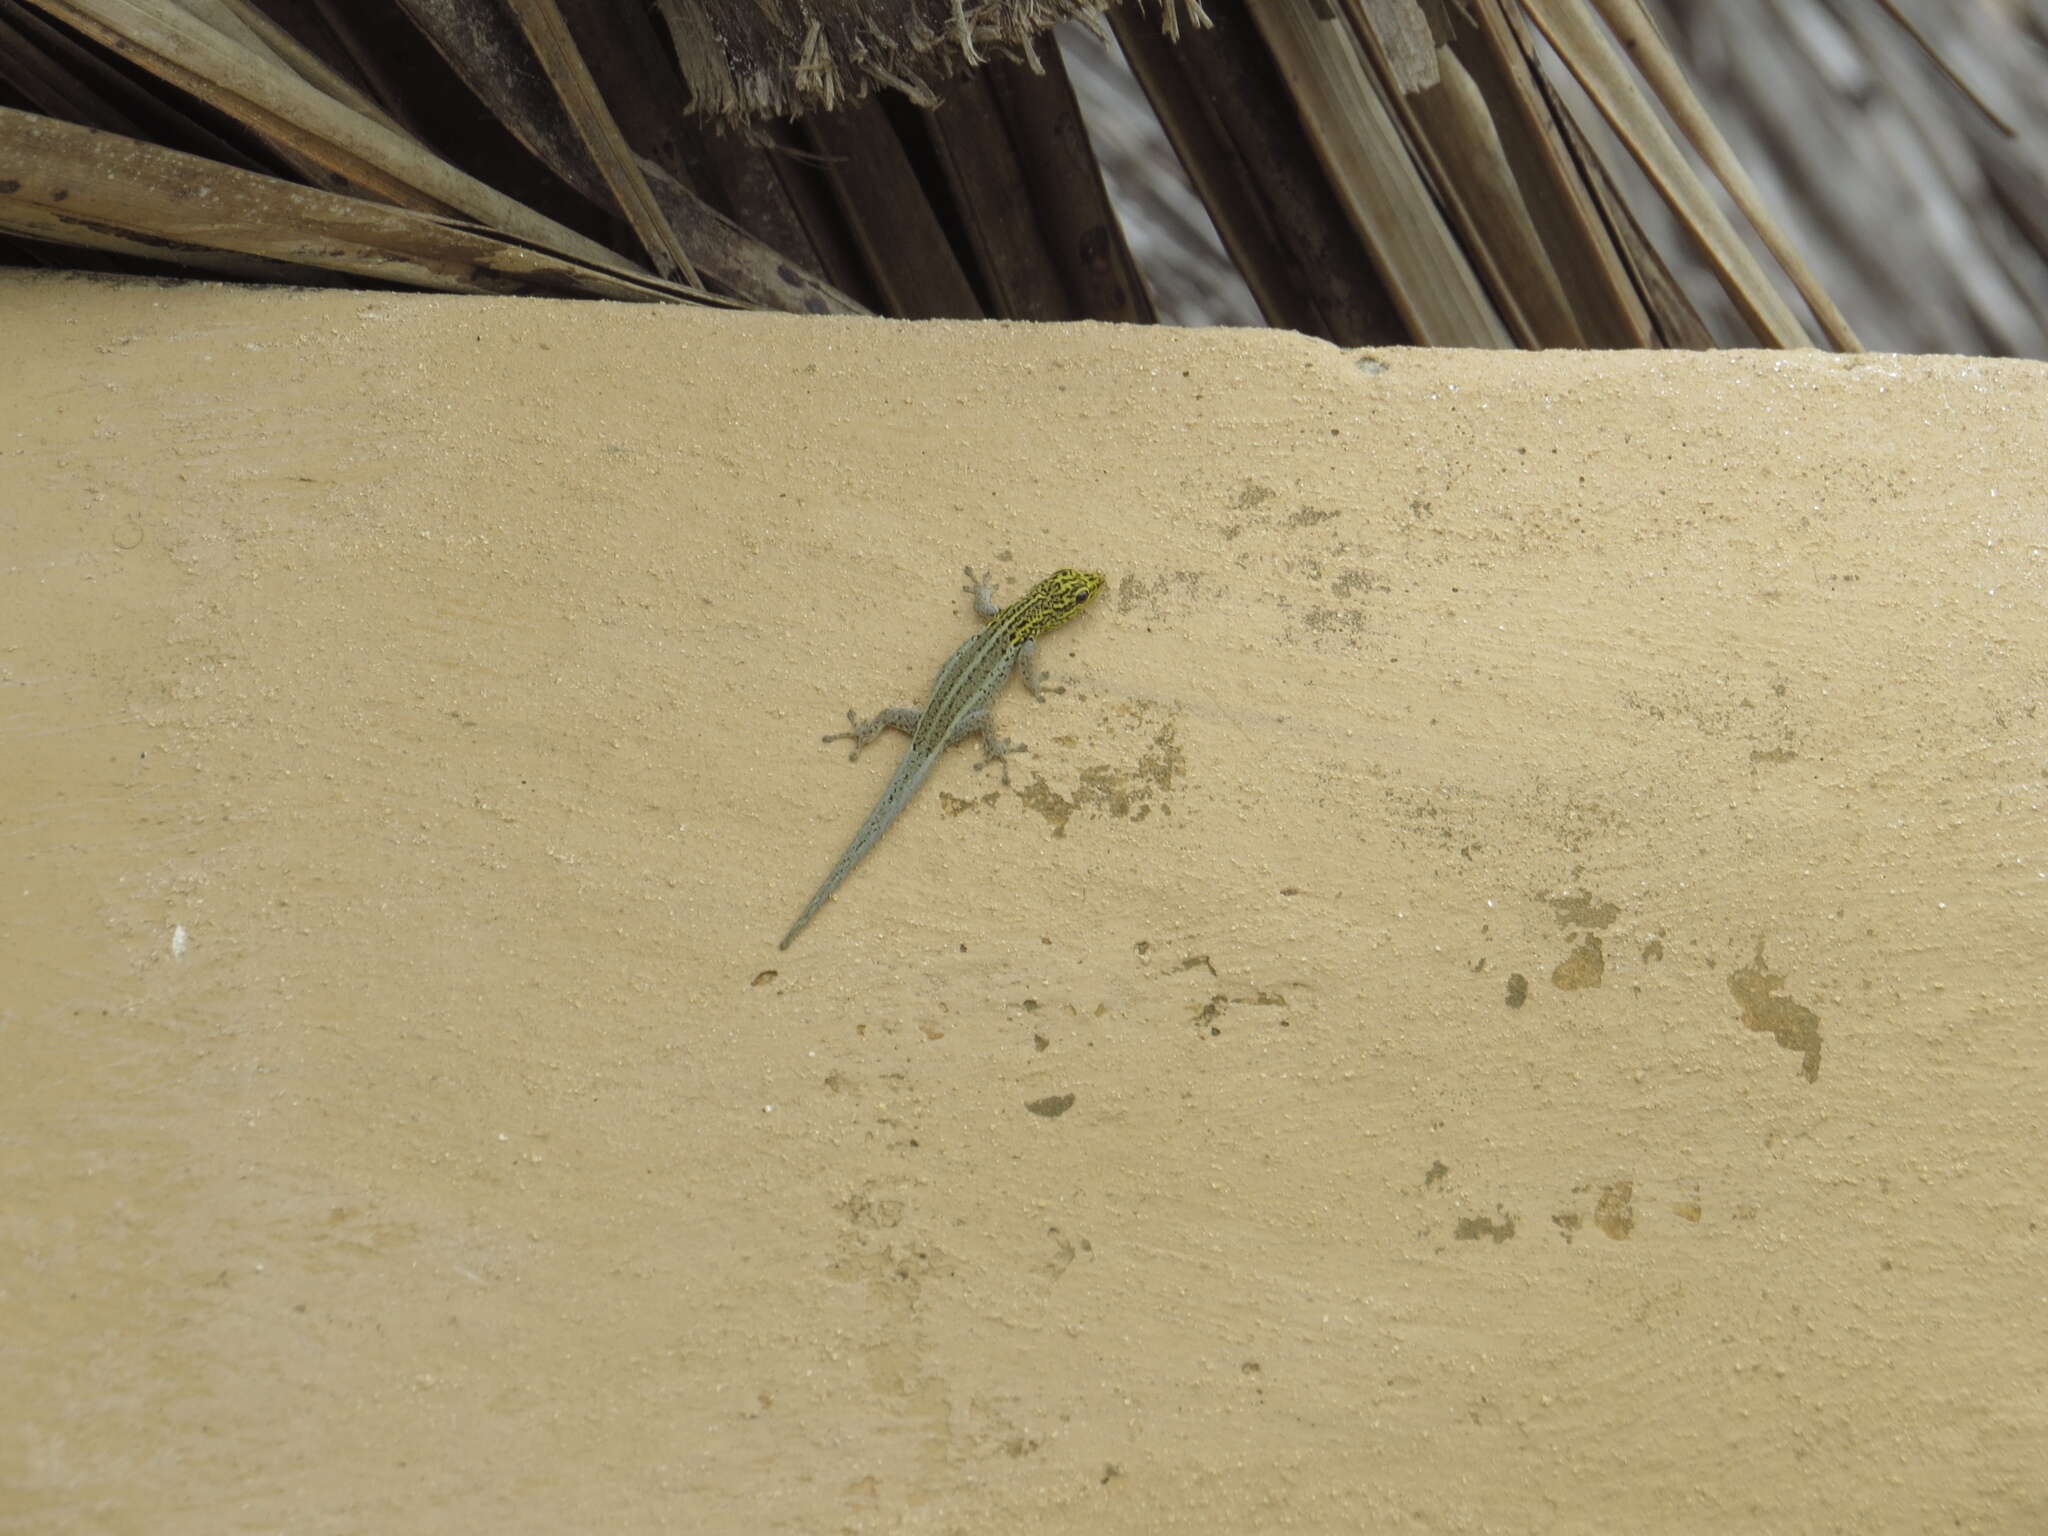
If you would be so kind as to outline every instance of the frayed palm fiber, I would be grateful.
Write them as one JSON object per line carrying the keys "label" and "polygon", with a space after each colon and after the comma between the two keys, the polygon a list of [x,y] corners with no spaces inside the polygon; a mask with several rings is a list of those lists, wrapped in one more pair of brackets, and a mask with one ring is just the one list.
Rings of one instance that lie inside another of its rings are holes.
{"label": "frayed palm fiber", "polygon": [[[937,106],[936,85],[993,54],[1018,58],[1037,71],[1034,38],[1064,21],[1098,16],[1104,0],[658,0],[692,95],[691,110],[738,125],[763,116],[793,117],[854,103],[879,86],[893,87],[921,106]],[[1209,25],[1199,0],[1162,0],[1162,26],[1175,39],[1182,24]]]}

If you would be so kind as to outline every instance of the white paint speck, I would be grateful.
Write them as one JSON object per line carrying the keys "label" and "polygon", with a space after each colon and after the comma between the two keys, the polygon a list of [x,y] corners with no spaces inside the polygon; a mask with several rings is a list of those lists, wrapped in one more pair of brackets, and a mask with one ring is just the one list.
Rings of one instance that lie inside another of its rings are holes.
{"label": "white paint speck", "polygon": [[174,958],[182,958],[189,946],[189,937],[187,931],[181,923],[174,926],[170,944],[171,952]]}

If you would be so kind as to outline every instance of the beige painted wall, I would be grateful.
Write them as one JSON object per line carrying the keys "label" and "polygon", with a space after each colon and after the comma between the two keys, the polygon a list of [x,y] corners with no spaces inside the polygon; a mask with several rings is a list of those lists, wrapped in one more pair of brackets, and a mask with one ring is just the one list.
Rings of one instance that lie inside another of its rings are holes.
{"label": "beige painted wall", "polygon": [[[2048,799],[2048,368],[1960,359],[1338,352],[1290,335],[804,321],[608,306],[8,278],[0,291],[0,1099],[0,1528],[10,1531],[1923,1530],[2048,1528],[2048,1305],[2044,1305]],[[993,563],[1005,594],[1060,563],[1107,571],[1104,597],[1046,648],[1058,695],[1005,697],[1004,729],[1032,746],[1005,787],[962,750],[790,952],[774,946],[901,751],[821,744],[847,708],[911,702],[969,625],[959,568]]]}

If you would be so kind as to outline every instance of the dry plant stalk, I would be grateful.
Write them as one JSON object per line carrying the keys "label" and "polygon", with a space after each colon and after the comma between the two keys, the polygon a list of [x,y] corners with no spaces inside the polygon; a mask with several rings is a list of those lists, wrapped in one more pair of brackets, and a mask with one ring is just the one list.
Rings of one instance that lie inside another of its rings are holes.
{"label": "dry plant stalk", "polygon": [[1520,0],[1524,11],[1540,30],[1704,250],[1746,322],[1768,346],[1797,347],[1811,344],[1803,327],[1692,169],[1583,0]]}
{"label": "dry plant stalk", "polygon": [[623,137],[554,0],[507,0],[583,143],[620,208],[662,276],[680,276],[692,286],[701,286],[699,273],[649,185],[635,153]]}
{"label": "dry plant stalk", "polygon": [[1770,253],[1792,281],[1837,350],[1853,352],[1863,350],[1855,334],[1781,226],[1771,217],[1758,191],[1684,77],[1684,72],[1637,0],[1594,0],[1610,30],[1630,55],[1668,113],[1724,187]]}
{"label": "dry plant stalk", "polygon": [[638,279],[502,239],[422,213],[222,166],[215,161],[36,115],[0,108],[0,162],[19,168],[0,197],[0,227],[43,240],[100,234],[144,247],[159,259],[219,269],[219,252],[234,253],[290,268],[311,268],[449,293],[497,293],[549,289],[566,294],[626,300],[721,302],[708,293],[647,276]]}
{"label": "dry plant stalk", "polygon": [[1300,0],[1250,0],[1249,8],[1288,83],[1330,181],[1370,249],[1402,315],[1419,344],[1508,348],[1514,342],[1467,256],[1446,221],[1399,132],[1381,88],[1346,20],[1318,17]]}
{"label": "dry plant stalk", "polygon": [[155,74],[381,198],[416,211],[458,215],[528,243],[622,275],[645,275],[615,252],[538,213],[453,166],[406,135],[332,97],[274,59],[251,52],[166,0],[31,0],[36,5]]}

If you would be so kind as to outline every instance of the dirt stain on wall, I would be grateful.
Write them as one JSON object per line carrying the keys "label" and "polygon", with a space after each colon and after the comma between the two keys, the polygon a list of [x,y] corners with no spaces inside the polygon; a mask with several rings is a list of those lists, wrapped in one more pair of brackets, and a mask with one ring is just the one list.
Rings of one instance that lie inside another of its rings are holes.
{"label": "dirt stain on wall", "polygon": [[1759,939],[1753,963],[1729,975],[1728,988],[1741,1008],[1746,1028],[1771,1034],[1782,1048],[1802,1054],[1802,1074],[1810,1083],[1818,1080],[1822,1046],[1819,1014],[1780,993],[1785,976],[1768,971]]}

